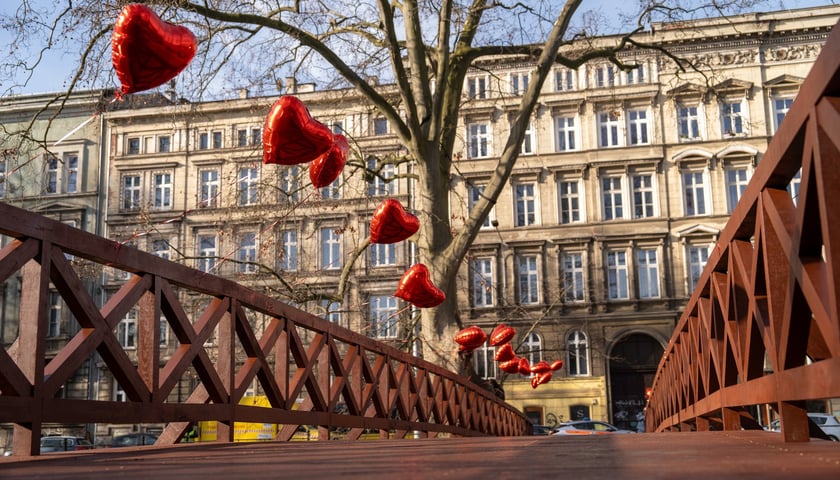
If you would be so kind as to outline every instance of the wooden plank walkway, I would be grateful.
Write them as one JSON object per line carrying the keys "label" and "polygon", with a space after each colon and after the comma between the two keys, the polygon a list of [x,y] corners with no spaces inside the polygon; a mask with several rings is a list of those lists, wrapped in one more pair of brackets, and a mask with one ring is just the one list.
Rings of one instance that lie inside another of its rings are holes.
{"label": "wooden plank walkway", "polygon": [[486,480],[556,478],[593,479],[758,479],[762,480],[807,478],[811,480],[840,478],[840,443],[816,440],[806,443],[784,443],[780,434],[760,431],[635,434],[591,437],[494,437],[410,440],[338,441],[303,443],[201,444],[105,450],[86,452],[54,454],[23,460],[6,457],[0,461],[0,479],[153,479],[246,480],[287,478],[444,479],[479,479]]}

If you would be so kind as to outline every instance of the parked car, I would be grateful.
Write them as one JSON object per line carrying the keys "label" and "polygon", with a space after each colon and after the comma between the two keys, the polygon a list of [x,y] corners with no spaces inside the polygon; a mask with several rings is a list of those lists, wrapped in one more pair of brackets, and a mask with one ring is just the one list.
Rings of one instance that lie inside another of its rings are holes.
{"label": "parked car", "polygon": [[533,425],[533,435],[541,436],[544,435],[551,435],[552,431],[552,428],[548,426],[544,425]]}
{"label": "parked car", "polygon": [[552,435],[589,435],[612,434],[622,434],[637,433],[633,431],[620,429],[606,422],[586,420],[563,423],[553,430]]}
{"label": "parked car", "polygon": [[[823,413],[809,412],[807,417],[812,421],[828,436],[831,441],[840,441],[840,422],[834,415]],[[772,421],[767,429],[776,432],[781,432],[780,424],[780,420],[777,419]]]}
{"label": "parked car", "polygon": [[40,439],[40,454],[65,451],[76,451],[93,449],[94,445],[89,441],[82,437],[68,436],[47,436]]}
{"label": "parked car", "polygon": [[113,437],[113,438],[108,447],[124,447],[133,446],[152,445],[156,442],[158,437],[150,433],[130,433]]}

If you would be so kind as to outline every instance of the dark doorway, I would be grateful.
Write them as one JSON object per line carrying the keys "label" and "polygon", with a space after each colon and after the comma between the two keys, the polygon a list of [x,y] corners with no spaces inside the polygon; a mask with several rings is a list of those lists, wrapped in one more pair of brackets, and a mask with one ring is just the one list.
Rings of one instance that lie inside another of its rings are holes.
{"label": "dark doorway", "polygon": [[643,411],[645,404],[645,389],[651,386],[655,373],[664,350],[658,341],[649,335],[636,333],[626,336],[614,345],[609,355],[610,389],[610,396],[612,404],[612,423],[619,428],[630,430],[638,430],[642,428]]}

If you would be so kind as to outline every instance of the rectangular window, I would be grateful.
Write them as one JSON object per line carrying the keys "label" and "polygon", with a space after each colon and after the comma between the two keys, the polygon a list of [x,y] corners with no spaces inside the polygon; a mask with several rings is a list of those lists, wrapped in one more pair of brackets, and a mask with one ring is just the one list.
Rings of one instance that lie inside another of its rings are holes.
{"label": "rectangular window", "polygon": [[488,307],[494,305],[493,285],[493,267],[491,258],[479,258],[472,261],[473,271],[473,280],[472,284],[473,296],[473,307]]}
{"label": "rectangular window", "polygon": [[627,112],[628,122],[628,127],[629,145],[635,145],[650,144],[648,134],[649,125],[647,113],[645,110],[630,110]]}
{"label": "rectangular window", "polygon": [[577,129],[574,117],[567,117],[559,116],[554,119],[555,124],[556,138],[556,151],[559,152],[572,151],[577,150]]}
{"label": "rectangular window", "polygon": [[209,148],[209,133],[205,132],[201,132],[199,136],[199,149],[201,150],[205,150]]}
{"label": "rectangular window", "polygon": [[218,169],[204,169],[199,172],[200,191],[199,204],[198,203],[199,208],[213,208],[218,207],[219,190],[220,186]]}
{"label": "rectangular window", "polygon": [[511,94],[516,95],[520,95],[524,94],[528,87],[530,75],[527,73],[513,73],[510,77]]}
{"label": "rectangular window", "polygon": [[330,184],[320,189],[321,191],[321,198],[327,200],[336,200],[341,198],[341,177],[339,176]]}
{"label": "rectangular window", "polygon": [[684,172],[683,177],[685,205],[685,216],[693,216],[706,215],[705,201],[704,172]]}
{"label": "rectangular window", "polygon": [[153,175],[154,181],[154,202],[153,207],[158,210],[167,210],[172,208],[172,190],[173,188],[172,173],[157,173]]}
{"label": "rectangular window", "polygon": [[372,177],[368,185],[368,196],[394,195],[395,191],[395,181],[393,180],[395,175],[394,163],[385,163],[380,165],[375,157],[369,157],[367,163],[367,167],[370,172],[373,172]]}
{"label": "rectangular window", "polygon": [[254,205],[258,203],[259,194],[259,169],[255,167],[241,167],[239,170],[238,187],[239,185],[239,205],[242,206]]}
{"label": "rectangular window", "polygon": [[49,292],[49,308],[48,323],[47,338],[51,338],[58,337],[61,332],[61,323],[62,301],[60,294],[57,292]]}
{"label": "rectangular window", "polygon": [[388,124],[387,120],[383,117],[376,117],[373,121],[373,127],[374,135],[378,136],[381,135],[386,135],[388,132]]}
{"label": "rectangular window", "polygon": [[257,273],[257,244],[256,240],[257,236],[255,232],[246,232],[241,234],[239,241],[238,260],[239,261],[238,268],[240,273]]}
{"label": "rectangular window", "polygon": [[635,219],[653,217],[656,210],[654,200],[655,198],[653,186],[653,178],[652,174],[637,174],[632,177],[633,193],[633,210]]}
{"label": "rectangular window", "polygon": [[468,126],[469,136],[468,142],[469,146],[469,158],[475,159],[478,158],[485,158],[491,156],[491,137],[489,131],[489,125],[485,123],[473,123]]}
{"label": "rectangular window", "polygon": [[646,67],[644,64],[639,64],[635,69],[629,70],[626,74],[626,83],[629,85],[645,83],[647,82]]}
{"label": "rectangular window", "polygon": [[615,66],[610,64],[603,64],[595,68],[595,86],[598,88],[602,88],[614,86],[615,84],[616,73]]}
{"label": "rectangular window", "polygon": [[690,246],[688,249],[688,254],[689,276],[688,295],[690,296],[696,287],[703,271],[708,260],[708,247],[704,246]]}
{"label": "rectangular window", "polygon": [[280,199],[285,202],[294,203],[299,200],[300,192],[301,188],[299,176],[300,171],[298,166],[290,166],[279,171],[279,181]]}
{"label": "rectangular window", "polygon": [[801,167],[791,180],[788,185],[787,189],[793,201],[794,205],[798,205],[798,197],[800,192],[801,176]]}
{"label": "rectangular window", "polygon": [[222,140],[223,140],[222,132],[220,131],[213,131],[212,134],[213,148],[216,149],[222,148],[223,144]]}
{"label": "rectangular window", "polygon": [[128,155],[140,154],[140,137],[133,137],[128,139]]}
{"label": "rectangular window", "polygon": [[637,272],[639,287],[639,297],[643,299],[656,298],[660,298],[659,285],[659,270],[657,258],[657,251],[654,249],[641,249],[637,251]]}
{"label": "rectangular window", "polygon": [[254,146],[258,146],[262,144],[262,129],[258,127],[256,127],[251,129],[251,145]]}
{"label": "rectangular window", "polygon": [[60,163],[57,157],[53,156],[47,157],[46,166],[44,192],[47,194],[54,194],[59,193],[58,189],[59,185]]}
{"label": "rectangular window", "polygon": [[329,300],[321,300],[321,307],[324,313],[324,318],[331,323],[336,324],[340,324],[341,318],[341,310],[340,303]]}
{"label": "rectangular window", "polygon": [[197,269],[203,272],[211,272],[214,270],[217,256],[217,238],[213,235],[200,235],[197,240]]}
{"label": "rectangular window", "polygon": [[281,251],[279,255],[279,269],[286,271],[297,271],[297,266],[298,236],[296,230],[286,230],[280,233],[281,241]]}
{"label": "rectangular window", "polygon": [[165,316],[161,315],[159,319],[160,343],[160,347],[166,347],[168,342],[169,332],[169,328],[168,323]]}
{"label": "rectangular window", "polygon": [[773,98],[773,110],[775,125],[775,130],[777,131],[782,121],[791,107],[794,99],[792,98]]}
{"label": "rectangular window", "polygon": [[721,104],[721,110],[722,132],[724,136],[735,136],[743,133],[743,120],[741,111],[742,105],[740,101],[734,102],[726,102]]}
{"label": "rectangular window", "polygon": [[119,323],[117,329],[117,337],[120,344],[123,348],[136,348],[136,336],[137,314],[137,310],[131,309]]}
{"label": "rectangular window", "polygon": [[394,339],[398,336],[397,302],[395,297],[388,295],[376,295],[370,297],[370,315],[371,331],[374,338],[381,339]]}
{"label": "rectangular window", "polygon": [[136,210],[140,208],[141,200],[141,179],[140,175],[123,175],[123,210]]}
{"label": "rectangular window", "polygon": [[153,240],[152,247],[152,253],[157,256],[163,259],[167,260],[171,260],[171,248],[169,242],[165,240],[161,239]]}
{"label": "rectangular window", "polygon": [[0,157],[0,198],[5,197],[6,179],[7,181],[6,172],[6,160]]}
{"label": "rectangular window", "polygon": [[581,193],[579,187],[580,183],[579,180],[574,180],[570,181],[558,181],[559,201],[560,224],[576,223],[582,221],[581,206]]}
{"label": "rectangular window", "polygon": [[681,140],[696,140],[701,138],[698,106],[680,106],[678,109],[678,132]]}
{"label": "rectangular window", "polygon": [[536,153],[536,144],[535,146],[536,139],[535,132],[533,124],[529,124],[528,128],[525,132],[521,146],[520,153],[524,155],[530,155]]}
{"label": "rectangular window", "polygon": [[321,268],[326,270],[341,269],[341,237],[335,228],[320,228],[321,263]]}
{"label": "rectangular window", "polygon": [[619,146],[621,142],[620,137],[620,126],[618,112],[602,112],[598,114],[598,141],[600,147],[605,148]]}
{"label": "rectangular window", "polygon": [[[468,184],[468,200],[469,202],[468,207],[471,212],[483,194],[485,186],[483,185]],[[485,219],[480,228],[489,228],[491,225],[495,217],[495,208],[493,208]]]}
{"label": "rectangular window", "polygon": [[560,92],[576,90],[575,79],[575,71],[567,69],[559,69],[555,71],[555,91]]}
{"label": "rectangular window", "polygon": [[370,266],[373,267],[392,266],[396,264],[396,249],[395,244],[388,244],[374,243],[370,245]]}
{"label": "rectangular window", "polygon": [[537,257],[532,254],[527,256],[520,256],[518,260],[519,272],[518,271],[519,297],[520,304],[535,304],[539,303],[539,278],[537,262]]}
{"label": "rectangular window", "polygon": [[602,180],[602,191],[604,220],[623,219],[623,202],[622,181],[622,177],[604,177]]}
{"label": "rectangular window", "polygon": [[487,343],[486,343],[473,351],[473,362],[475,370],[475,375],[482,379],[489,379],[496,378],[497,374],[496,372],[497,364],[495,360],[495,347],[491,346]]}
{"label": "rectangular window", "polygon": [[248,133],[247,129],[241,129],[237,130],[237,146],[240,147],[244,147],[248,145]]}
{"label": "rectangular window", "polygon": [[746,188],[749,182],[749,171],[745,168],[730,168],[725,170],[727,193],[727,202],[728,212],[731,213],[737,204]]}
{"label": "rectangular window", "polygon": [[536,204],[537,206],[536,191],[536,187],[534,183],[517,183],[515,186],[515,205],[516,225],[517,227],[533,225],[537,223]]}
{"label": "rectangular window", "polygon": [[479,77],[472,77],[467,79],[468,85],[468,92],[469,98],[476,99],[483,99],[487,98],[487,78],[483,76]]}
{"label": "rectangular window", "polygon": [[65,185],[65,193],[75,193],[78,191],[79,173],[79,167],[78,154],[74,153],[64,154],[64,160],[66,172]]}
{"label": "rectangular window", "polygon": [[626,252],[622,251],[607,251],[607,269],[608,291],[608,296],[610,300],[629,299],[628,284],[628,274],[626,256]]}
{"label": "rectangular window", "polygon": [[584,280],[583,257],[582,253],[570,253],[564,255],[563,262],[564,298],[566,302],[581,302],[585,300],[585,287]]}
{"label": "rectangular window", "polygon": [[163,153],[170,152],[171,148],[171,136],[158,136],[158,152]]}

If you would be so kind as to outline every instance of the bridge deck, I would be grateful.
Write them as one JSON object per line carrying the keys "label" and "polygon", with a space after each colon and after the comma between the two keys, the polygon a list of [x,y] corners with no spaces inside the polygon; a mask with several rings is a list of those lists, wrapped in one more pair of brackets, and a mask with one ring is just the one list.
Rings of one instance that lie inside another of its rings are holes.
{"label": "bridge deck", "polygon": [[386,441],[232,444],[182,444],[177,446],[136,448],[49,455],[20,460],[9,457],[0,460],[0,479],[161,479],[176,478],[254,480],[264,478],[380,478],[419,479],[438,478],[495,480],[521,478],[630,479],[777,479],[806,478],[810,480],[840,478],[840,444],[819,440],[803,443],[784,443],[780,434],[760,431],[661,433],[588,437],[523,437],[436,439]]}

